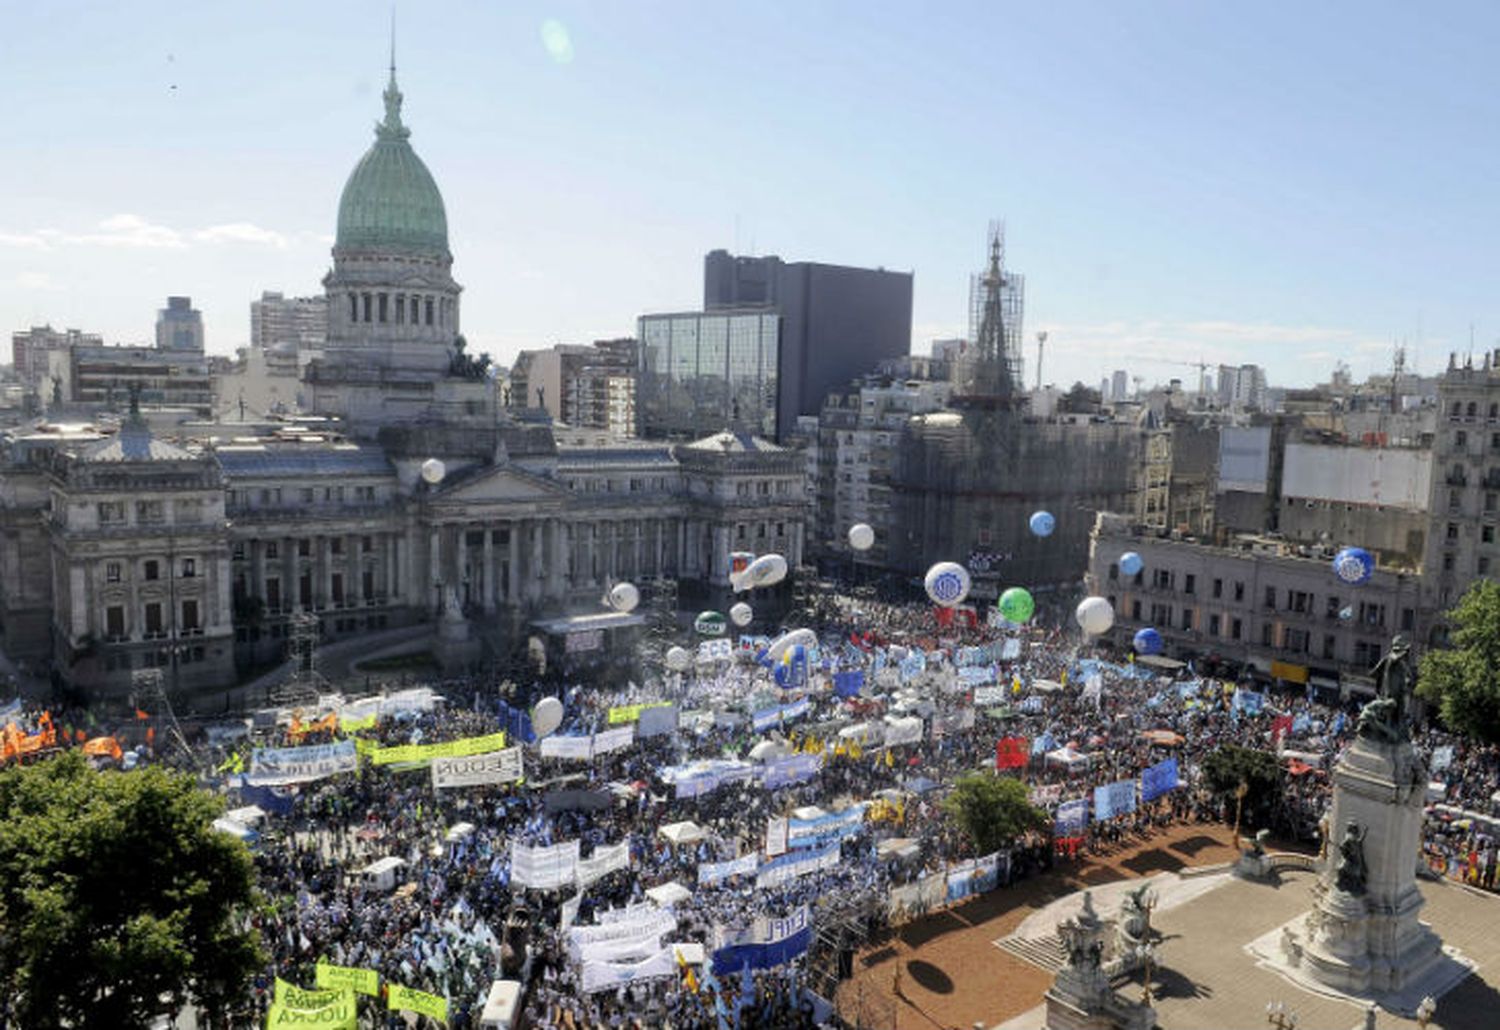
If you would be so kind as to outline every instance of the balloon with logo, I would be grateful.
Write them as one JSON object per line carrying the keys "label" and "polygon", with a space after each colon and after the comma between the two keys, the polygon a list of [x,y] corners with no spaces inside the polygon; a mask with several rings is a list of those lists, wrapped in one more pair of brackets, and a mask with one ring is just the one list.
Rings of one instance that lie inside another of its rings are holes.
{"label": "balloon with logo", "polygon": [[1333,559],[1332,567],[1335,574],[1341,582],[1351,585],[1362,585],[1371,578],[1376,565],[1374,557],[1366,549],[1355,547],[1347,547],[1340,550]]}
{"label": "balloon with logo", "polygon": [[442,482],[446,474],[446,467],[444,462],[437,458],[429,458],[420,465],[420,475],[423,481],[429,485],[436,485]]}
{"label": "balloon with logo", "polygon": [[692,663],[692,653],[681,646],[673,646],[665,653],[665,663],[668,669],[677,672],[685,671]]}
{"label": "balloon with logo", "polygon": [[939,562],[930,568],[924,578],[924,586],[927,594],[934,604],[941,607],[953,607],[963,602],[968,595],[972,584],[969,573],[963,566],[953,562]]}
{"label": "balloon with logo", "polygon": [[638,606],[640,599],[639,589],[629,582],[621,582],[614,585],[609,591],[607,597],[607,602],[611,608],[623,613],[628,613],[632,611]]}
{"label": "balloon with logo", "polygon": [[1147,627],[1136,632],[1133,638],[1133,650],[1140,655],[1155,655],[1161,652],[1163,645],[1163,638],[1155,628]]}
{"label": "balloon with logo", "polygon": [[558,698],[549,696],[544,698],[535,705],[531,713],[532,730],[538,738],[547,736],[554,732],[560,725],[564,712],[563,706]]}
{"label": "balloon with logo", "polygon": [[1026,623],[1034,615],[1035,605],[1033,597],[1028,591],[1020,587],[1012,587],[1005,590],[999,598],[998,605],[1001,614],[1007,621],[1018,624]]}
{"label": "balloon with logo", "polygon": [[1055,518],[1051,513],[1044,510],[1040,510],[1033,513],[1029,519],[1029,527],[1032,533],[1039,537],[1049,537],[1055,529]]}
{"label": "balloon with logo", "polygon": [[787,648],[781,655],[774,666],[773,674],[777,684],[785,689],[805,685],[808,665],[808,647],[801,643],[796,643]]}
{"label": "balloon with logo", "polygon": [[800,645],[806,649],[817,645],[817,634],[809,629],[803,628],[789,631],[774,639],[759,657],[762,662],[769,665],[774,665],[789,648]]}
{"label": "balloon with logo", "polygon": [[1114,611],[1108,600],[1102,597],[1092,596],[1084,599],[1075,609],[1075,619],[1086,634],[1093,636],[1101,635],[1110,629],[1114,620]]}
{"label": "balloon with logo", "polygon": [[872,527],[864,523],[857,523],[850,527],[848,534],[848,543],[853,550],[862,552],[870,549],[875,541],[875,533]]}
{"label": "balloon with logo", "polygon": [[716,611],[706,610],[699,613],[694,620],[694,630],[702,636],[716,637],[725,635],[727,622],[724,615]]}
{"label": "balloon with logo", "polygon": [[789,568],[786,558],[779,554],[766,554],[753,560],[738,577],[731,576],[731,585],[735,592],[774,585],[786,578]]}
{"label": "balloon with logo", "polygon": [[1120,571],[1127,576],[1133,576],[1142,571],[1144,563],[1139,553],[1131,551],[1123,553],[1119,560]]}
{"label": "balloon with logo", "polygon": [[753,610],[750,605],[744,602],[738,602],[729,609],[729,615],[734,624],[741,627],[749,625],[753,619],[754,615]]}

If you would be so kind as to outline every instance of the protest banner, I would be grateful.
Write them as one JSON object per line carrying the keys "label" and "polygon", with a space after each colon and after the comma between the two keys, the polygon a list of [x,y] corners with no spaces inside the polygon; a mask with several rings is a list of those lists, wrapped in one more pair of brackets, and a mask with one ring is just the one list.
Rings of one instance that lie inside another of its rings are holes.
{"label": "protest banner", "polygon": [[445,998],[398,984],[389,984],[388,989],[388,1010],[393,1011],[408,1011],[427,1016],[440,1022],[446,1022],[448,1017],[448,1002]]}
{"label": "protest banner", "polygon": [[286,748],[257,748],[253,751],[248,783],[253,786],[280,786],[317,780],[341,773],[352,772],[358,767],[354,740],[345,740],[338,743]]}
{"label": "protest banner", "polygon": [[997,770],[1020,768],[1025,768],[1029,761],[1029,751],[1027,739],[1023,737],[1005,737],[997,740],[996,749],[996,766]]}
{"label": "protest banner", "polygon": [[353,991],[345,990],[336,993],[333,999],[322,1004],[306,1008],[296,1008],[281,1002],[273,1002],[268,1013],[266,1026],[272,1029],[314,1027],[323,1030],[356,1030],[356,1006]]}
{"label": "protest banner", "polygon": [[758,856],[753,852],[734,859],[713,863],[701,863],[698,868],[698,884],[703,885],[712,885],[723,881],[734,875],[754,874],[758,866]]}
{"label": "protest banner", "polygon": [[1060,804],[1056,811],[1054,832],[1056,837],[1065,839],[1078,837],[1082,835],[1088,823],[1089,805],[1087,799],[1077,799]]}
{"label": "protest banner", "polygon": [[753,925],[752,940],[717,949],[713,953],[712,970],[715,976],[726,976],[746,970],[769,969],[789,962],[806,951],[811,941],[812,930],[808,907],[803,905],[784,917],[772,918],[757,916]]}
{"label": "protest banner", "polygon": [[329,989],[321,990],[312,990],[301,988],[277,976],[274,981],[273,998],[274,1003],[297,1009],[307,1009],[323,1007],[336,1000],[341,991]]}
{"label": "protest banner", "polygon": [[433,789],[444,789],[515,782],[523,777],[522,749],[518,746],[490,753],[469,756],[433,758],[431,767]]}
{"label": "protest banner", "polygon": [[608,712],[608,724],[613,725],[624,723],[636,722],[647,709],[672,706],[670,701],[656,701],[631,705],[617,706],[610,708]]}
{"label": "protest banner", "polygon": [[663,703],[643,709],[636,725],[636,735],[638,739],[643,739],[670,734],[677,730],[679,722],[679,710],[675,704]]}
{"label": "protest banner", "polygon": [[502,731],[488,735],[430,744],[401,745],[390,747],[377,747],[368,753],[372,765],[381,766],[398,764],[411,766],[426,765],[436,758],[455,758],[495,752],[505,747],[506,734]]}
{"label": "protest banner", "polygon": [[542,889],[554,889],[575,882],[579,853],[579,842],[575,840],[547,847],[526,847],[517,842],[511,842],[511,878],[514,885]]}
{"label": "protest banner", "polygon": [[582,966],[582,990],[586,995],[608,990],[627,984],[656,978],[677,976],[678,968],[670,948],[662,948],[638,962],[585,961]]}
{"label": "protest banner", "polygon": [[1136,780],[1123,780],[1096,787],[1094,791],[1094,821],[1102,821],[1135,811],[1136,807]]}
{"label": "protest banner", "polygon": [[767,857],[773,857],[784,854],[788,849],[789,818],[784,817],[771,817],[767,823],[765,850]]}
{"label": "protest banner", "polygon": [[1178,787],[1179,774],[1177,760],[1170,758],[1143,770],[1141,776],[1141,797],[1143,802],[1150,802]]}
{"label": "protest banner", "polygon": [[629,864],[629,848],[627,843],[622,842],[614,845],[597,847],[589,859],[579,859],[576,865],[576,882],[580,889],[586,887],[610,872],[627,868]]}
{"label": "protest banner", "polygon": [[332,989],[347,989],[369,996],[379,996],[379,975],[377,971],[370,969],[334,965],[320,960],[316,965],[315,982],[319,988]]}

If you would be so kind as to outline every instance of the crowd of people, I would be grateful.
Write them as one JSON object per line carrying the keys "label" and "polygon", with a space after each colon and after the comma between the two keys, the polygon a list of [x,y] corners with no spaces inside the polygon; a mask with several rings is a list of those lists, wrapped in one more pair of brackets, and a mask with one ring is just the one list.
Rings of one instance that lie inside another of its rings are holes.
{"label": "crowd of people", "polygon": [[[1358,703],[1201,677],[1190,666],[1168,669],[1100,654],[1060,621],[1018,627],[955,620],[939,627],[930,608],[830,594],[814,627],[821,642],[789,690],[754,658],[764,641],[746,640],[729,661],[703,662],[684,672],[658,671],[618,690],[585,683],[503,686],[480,679],[455,680],[380,707],[378,718],[352,731],[336,720],[339,698],[263,721],[243,740],[193,741],[191,757],[159,740],[141,758],[206,769],[232,809],[254,804],[264,812],[252,846],[258,883],[269,903],[252,917],[269,959],[246,1003],[245,1018],[264,1019],[278,979],[311,988],[319,962],[377,971],[381,979],[447,999],[450,1028],[476,1027],[490,984],[503,979],[523,982],[526,1025],[550,1028],[815,1027],[836,1023],[827,1001],[842,939],[824,932],[857,919],[878,932],[893,890],[979,854],[942,800],[963,773],[996,767],[997,740],[1024,741],[1025,763],[1003,771],[1028,783],[1035,803],[1050,810],[1173,758],[1181,781],[1164,795],[1088,827],[1062,854],[1045,834],[1014,841],[997,885],[1153,834],[1179,821],[1232,819],[1230,799],[1206,790],[1201,775],[1206,756],[1225,742],[1278,754],[1286,770],[1275,831],[1314,841],[1330,794],[1328,770],[1354,734]],[[1486,821],[1500,777],[1496,752],[1423,727],[1415,742],[1436,775],[1425,847],[1439,873],[1494,887],[1497,848]],[[372,749],[473,739],[508,729],[525,765],[519,782],[438,790],[422,761],[378,766],[367,759]],[[767,852],[769,823],[808,809],[838,814],[870,802],[859,825],[832,837],[838,860],[783,877],[758,877],[753,865],[721,879],[699,875],[703,867]],[[673,964],[601,986],[581,961],[575,928],[603,926],[651,907],[669,912]],[[585,759],[546,754],[515,715],[556,691],[565,714],[555,736],[574,737],[616,728],[611,715],[626,706],[672,705],[676,715],[668,729]],[[366,757],[356,769],[275,789],[256,783],[256,751],[333,742],[352,734]],[[539,887],[518,881],[513,848],[543,848],[576,840],[582,862],[625,844],[629,859],[588,882]],[[778,964],[715,969],[748,929],[803,913],[811,927]],[[768,789],[754,773],[768,762],[795,755],[820,757],[808,779]],[[709,790],[689,792],[670,773],[710,762],[752,767]],[[923,720],[920,739],[885,746],[878,733],[886,717]],[[756,730],[755,714],[804,697],[808,707]],[[410,1017],[367,1002],[366,1017],[406,1026]],[[670,883],[684,888],[664,903],[650,893]],[[674,841],[662,832],[686,822],[696,831]],[[368,875],[380,863],[393,875]]]}

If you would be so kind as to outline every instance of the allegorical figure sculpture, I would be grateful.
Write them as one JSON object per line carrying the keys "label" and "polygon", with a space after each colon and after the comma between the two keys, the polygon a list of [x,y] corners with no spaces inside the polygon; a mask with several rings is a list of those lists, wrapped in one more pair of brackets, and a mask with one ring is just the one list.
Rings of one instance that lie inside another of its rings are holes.
{"label": "allegorical figure sculpture", "polygon": [[1338,889],[1350,894],[1363,894],[1366,884],[1366,870],[1363,852],[1364,837],[1368,832],[1362,833],[1357,822],[1351,819],[1347,823],[1343,838],[1339,844],[1339,855],[1336,867],[1336,885]]}
{"label": "allegorical figure sculpture", "polygon": [[1378,685],[1378,697],[1362,708],[1357,726],[1357,734],[1362,738],[1388,743],[1399,743],[1409,737],[1410,725],[1409,709],[1414,676],[1409,643],[1402,635],[1393,638],[1390,648],[1373,669]]}

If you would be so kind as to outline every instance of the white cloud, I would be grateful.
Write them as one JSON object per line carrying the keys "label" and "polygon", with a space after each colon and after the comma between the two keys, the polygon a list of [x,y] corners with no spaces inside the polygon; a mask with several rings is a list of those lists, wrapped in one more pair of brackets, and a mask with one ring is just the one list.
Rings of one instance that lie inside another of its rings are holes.
{"label": "white cloud", "polygon": [[18,289],[36,292],[58,290],[60,287],[47,272],[23,272],[14,277],[11,284]]}
{"label": "white cloud", "polygon": [[52,230],[40,230],[38,234],[49,240],[66,244],[147,248],[183,248],[186,244],[181,233],[169,227],[152,223],[138,215],[123,213],[111,216],[98,223],[96,231],[79,234],[67,234]]}
{"label": "white cloud", "polygon": [[227,242],[232,243],[246,243],[271,246],[280,249],[287,247],[288,239],[282,233],[247,222],[233,222],[209,227],[197,231],[192,234],[194,240],[211,243]]}

